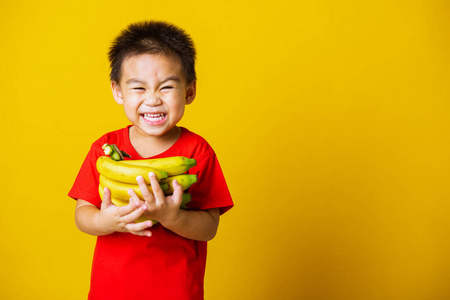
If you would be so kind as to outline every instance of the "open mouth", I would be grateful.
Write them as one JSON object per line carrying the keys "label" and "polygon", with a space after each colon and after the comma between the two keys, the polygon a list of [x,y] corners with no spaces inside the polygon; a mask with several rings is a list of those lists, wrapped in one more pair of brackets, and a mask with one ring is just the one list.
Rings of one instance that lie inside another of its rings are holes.
{"label": "open mouth", "polygon": [[146,122],[147,123],[153,125],[158,125],[163,124],[167,117],[167,114],[160,113],[158,114],[143,114],[143,117]]}

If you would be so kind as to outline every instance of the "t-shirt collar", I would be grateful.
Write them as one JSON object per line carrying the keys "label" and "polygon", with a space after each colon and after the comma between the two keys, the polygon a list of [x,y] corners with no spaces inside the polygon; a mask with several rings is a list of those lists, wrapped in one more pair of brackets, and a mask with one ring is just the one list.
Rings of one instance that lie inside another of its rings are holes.
{"label": "t-shirt collar", "polygon": [[186,133],[187,129],[183,127],[180,127],[182,131],[176,142],[168,149],[165,151],[161,153],[151,157],[141,157],[137,152],[131,143],[129,133],[130,127],[134,125],[130,124],[122,130],[122,135],[124,147],[124,151],[130,155],[132,160],[141,159],[147,159],[152,158],[167,157],[174,156],[171,154],[176,148],[177,150],[177,146],[184,137]]}

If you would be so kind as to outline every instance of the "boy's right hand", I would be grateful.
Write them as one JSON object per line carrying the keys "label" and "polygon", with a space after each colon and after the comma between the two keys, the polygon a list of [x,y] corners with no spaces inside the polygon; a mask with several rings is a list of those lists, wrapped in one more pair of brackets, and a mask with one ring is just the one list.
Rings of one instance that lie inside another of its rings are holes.
{"label": "boy's right hand", "polygon": [[127,232],[141,236],[151,236],[151,232],[147,229],[153,225],[151,220],[138,223],[133,222],[140,217],[147,209],[147,204],[141,202],[131,201],[127,206],[117,206],[111,202],[111,193],[109,189],[105,187],[99,214],[97,214],[99,225],[104,228],[108,228],[114,232]]}

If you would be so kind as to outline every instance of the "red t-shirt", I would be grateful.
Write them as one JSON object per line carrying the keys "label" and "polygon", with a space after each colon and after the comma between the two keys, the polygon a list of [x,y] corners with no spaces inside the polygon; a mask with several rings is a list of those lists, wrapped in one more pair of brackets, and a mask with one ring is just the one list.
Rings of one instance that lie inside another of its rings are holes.
{"label": "red t-shirt", "polygon": [[[166,300],[203,299],[203,283],[205,270],[207,246],[206,242],[187,239],[176,234],[159,224],[155,224],[151,229],[152,237],[142,237],[127,233],[116,232],[112,234],[98,237],[95,249],[92,268],[89,299],[128,299],[162,299]],[[197,174],[198,181],[187,190],[191,195],[191,201],[187,206],[194,210],[204,210],[212,208],[219,208],[221,215],[231,208],[233,204],[227,185],[214,151],[202,137],[182,127],[182,133],[173,146],[164,152],[151,158],[178,156],[183,156],[196,159],[197,165],[189,170],[188,174]],[[105,134],[93,144],[78,174],[69,196],[75,199],[83,199],[100,208],[101,200],[98,193],[99,174],[96,168],[96,162],[98,157],[103,155],[102,144],[115,144],[122,150],[131,155],[131,159],[142,159],[133,147],[129,138],[129,129],[131,125],[125,128]]]}

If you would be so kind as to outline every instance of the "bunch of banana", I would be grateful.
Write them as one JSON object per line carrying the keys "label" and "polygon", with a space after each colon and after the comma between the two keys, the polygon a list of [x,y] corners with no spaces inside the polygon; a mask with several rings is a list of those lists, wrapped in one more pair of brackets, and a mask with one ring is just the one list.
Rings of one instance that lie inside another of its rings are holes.
{"label": "bunch of banana", "polygon": [[[107,156],[100,156],[97,161],[96,167],[100,174],[99,194],[103,199],[103,188],[108,187],[111,192],[111,199],[114,204],[118,206],[128,205],[130,197],[128,193],[128,189],[133,189],[142,200],[143,198],[136,180],[136,176],[142,176],[145,180],[148,187],[152,193],[152,190],[148,176],[148,172],[153,172],[158,180],[165,195],[170,195],[174,192],[172,183],[174,179],[181,185],[184,191],[197,181],[197,175],[183,174],[197,164],[195,159],[188,158],[180,156],[154,159],[134,160],[115,160]],[[187,209],[186,205],[190,200],[190,194],[184,192],[181,208]],[[142,217],[135,222],[141,222],[149,219]]]}

